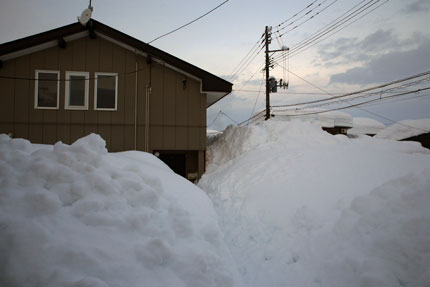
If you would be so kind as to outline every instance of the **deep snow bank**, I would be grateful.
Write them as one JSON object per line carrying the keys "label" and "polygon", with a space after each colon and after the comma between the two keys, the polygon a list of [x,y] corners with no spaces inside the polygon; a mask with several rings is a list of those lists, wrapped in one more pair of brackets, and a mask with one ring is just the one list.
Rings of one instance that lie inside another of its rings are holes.
{"label": "deep snow bank", "polygon": [[221,235],[213,207],[208,197],[199,189],[174,173],[165,165],[150,154],[139,152],[108,153],[103,140],[94,134],[79,140],[70,146],[60,143],[53,146],[33,145],[22,139],[11,139],[5,135],[0,136],[0,286],[56,286],[94,287],[175,286],[236,286],[235,267]]}
{"label": "deep snow bank", "polygon": [[417,143],[396,142],[365,137],[353,140],[341,135],[333,136],[308,123],[295,121],[285,122],[272,120],[258,125],[246,127],[228,127],[220,139],[208,149],[209,167],[199,184],[213,200],[228,244],[247,286],[418,286],[428,286],[430,282],[430,207],[430,180],[430,153]]}
{"label": "deep snow bank", "polygon": [[384,124],[374,119],[368,118],[358,117],[354,117],[353,120],[353,126],[352,128],[348,130],[348,134],[351,135],[365,135],[367,134],[374,135],[376,134],[385,128]]}

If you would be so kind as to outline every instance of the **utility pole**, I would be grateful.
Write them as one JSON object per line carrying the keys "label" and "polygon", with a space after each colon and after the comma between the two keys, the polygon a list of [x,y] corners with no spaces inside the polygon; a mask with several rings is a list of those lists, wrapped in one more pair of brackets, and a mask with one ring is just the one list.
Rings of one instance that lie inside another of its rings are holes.
{"label": "utility pole", "polygon": [[285,46],[282,46],[282,48],[278,50],[269,50],[269,45],[271,42],[271,35],[272,27],[266,26],[265,29],[265,67],[266,89],[266,111],[265,120],[269,120],[271,116],[270,111],[270,93],[272,89],[270,82],[270,77],[269,73],[270,65],[270,60],[269,53],[281,52],[282,51],[287,51],[290,49]]}
{"label": "utility pole", "polygon": [[266,113],[265,120],[268,120],[270,117],[270,94],[269,75],[269,68],[270,64],[269,53],[269,46],[271,39],[271,27],[267,26],[265,28],[265,68],[266,88]]}

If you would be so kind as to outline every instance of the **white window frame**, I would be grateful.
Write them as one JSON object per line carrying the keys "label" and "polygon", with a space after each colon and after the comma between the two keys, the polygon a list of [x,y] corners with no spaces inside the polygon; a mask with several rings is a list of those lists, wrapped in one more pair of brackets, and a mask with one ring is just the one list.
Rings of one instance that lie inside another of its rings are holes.
{"label": "white window frame", "polygon": [[[117,111],[118,99],[118,73],[97,72],[96,72],[95,75],[94,97],[94,110],[103,111]],[[97,108],[97,103],[98,97],[97,93],[98,89],[98,77],[100,76],[115,76],[115,107],[113,108]]]}
{"label": "white window frame", "polygon": [[[60,71],[56,70],[40,70],[36,69],[35,72],[35,82],[34,101],[34,108],[37,109],[44,109],[55,110],[59,109],[59,105],[60,85]],[[57,97],[56,101],[57,103],[56,107],[48,107],[38,106],[38,100],[39,94],[38,96],[39,78],[39,73],[48,73],[57,74]]]}
{"label": "white window frame", "polygon": [[[66,71],[65,94],[65,109],[68,110],[88,110],[89,104],[89,82],[90,78],[89,77],[90,73],[88,72],[72,71]],[[69,105],[70,93],[70,76],[84,76],[86,80],[85,81],[84,102],[84,106],[75,106]]]}

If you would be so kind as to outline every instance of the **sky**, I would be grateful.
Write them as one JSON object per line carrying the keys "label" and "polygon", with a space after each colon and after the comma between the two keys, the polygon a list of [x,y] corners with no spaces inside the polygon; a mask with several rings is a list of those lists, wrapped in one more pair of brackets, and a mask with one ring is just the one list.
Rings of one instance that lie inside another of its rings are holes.
{"label": "sky", "polygon": [[[263,74],[260,70],[264,63],[264,53],[260,52],[239,74],[232,74],[247,54],[260,39],[266,26],[272,26],[273,35],[270,50],[280,49],[281,45],[294,47],[322,28],[331,23],[355,7],[368,3],[369,9],[360,14],[361,18],[353,18],[326,35],[309,47],[290,57],[288,61],[280,61],[270,72],[271,76],[289,82],[289,89],[271,94],[271,104],[290,104],[354,91],[396,80],[430,70],[430,0],[328,0],[286,1],[276,0],[258,1],[231,0],[203,18],[185,28],[151,43],[154,46],[233,83],[234,92],[208,109],[207,123],[210,129],[222,130],[228,125],[247,120],[252,113],[262,110],[265,106],[262,82]],[[148,42],[198,17],[225,1],[220,0],[186,1],[163,0],[155,1],[133,1],[93,0],[93,18],[142,41]],[[90,3],[86,0],[61,1],[55,0],[1,0],[0,5],[0,44],[72,23]],[[383,102],[366,107],[367,112],[360,109],[343,110],[355,116],[374,118],[386,124],[401,120],[426,118],[430,117],[430,97],[423,92],[418,95],[414,95],[397,100]],[[281,38],[275,39],[277,29],[283,29],[280,33],[285,33]]]}

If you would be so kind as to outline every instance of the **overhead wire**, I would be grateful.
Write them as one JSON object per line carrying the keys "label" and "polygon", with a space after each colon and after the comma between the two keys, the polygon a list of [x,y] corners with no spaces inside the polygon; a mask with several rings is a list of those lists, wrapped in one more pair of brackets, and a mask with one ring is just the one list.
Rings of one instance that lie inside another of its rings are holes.
{"label": "overhead wire", "polygon": [[309,8],[315,3],[319,0],[314,0],[313,2],[309,4],[304,8],[289,18],[285,20],[281,23],[276,26],[277,27],[279,27],[283,25],[284,24],[297,16],[305,10]]}
{"label": "overhead wire", "polygon": [[157,40],[173,33],[197,21],[211,13],[225,4],[230,0],[226,0],[214,8],[200,16],[193,20],[171,31],[159,36],[148,42],[148,44],[149,44]]}
{"label": "overhead wire", "polygon": [[[398,122],[389,118],[378,114],[363,108],[358,105],[351,106],[349,107],[352,108],[354,107],[359,109],[367,113],[375,116],[389,121],[393,123],[398,123],[398,124],[413,128],[416,128]],[[333,96],[333,95],[328,92],[327,92],[320,88],[308,81],[294,73],[290,71],[293,75],[297,76],[301,79],[303,80],[322,91],[326,92],[325,93],[330,95]],[[426,72],[423,72],[426,74],[430,73],[430,71]]]}
{"label": "overhead wire", "polygon": [[[356,22],[380,7],[391,0],[386,0],[375,7],[369,11],[368,10],[382,0],[373,0],[369,1],[349,14],[345,15],[362,3],[366,1],[363,0],[352,8],[316,32],[305,39],[295,44],[290,48],[290,52],[289,57],[292,57],[304,51],[339,32]],[[282,59],[282,55],[275,57],[274,61],[279,61]],[[367,13],[361,15],[363,13],[367,11]],[[360,15],[360,17],[355,18]]]}
{"label": "overhead wire", "polygon": [[[260,48],[262,44],[261,41],[263,39],[264,35],[264,33],[260,38],[249,51],[242,59],[239,63],[232,71],[228,77],[229,80],[231,80],[233,75],[238,73],[235,73],[240,70],[240,67],[247,61],[245,61],[248,57],[249,56],[255,53],[254,49],[258,49],[259,46]],[[260,43],[260,47],[259,45]]]}
{"label": "overhead wire", "polygon": [[[337,0],[334,0],[322,9],[320,11],[316,12],[308,18],[302,22],[298,24],[286,31],[281,34],[280,32],[278,37],[282,37],[286,34],[298,28],[322,13],[323,12],[337,2]],[[323,2],[318,5],[315,9],[316,9],[326,2],[328,0],[324,0]],[[279,32],[287,28],[289,26],[286,26],[279,30]],[[312,10],[310,10],[307,14],[303,15],[306,16],[312,12],[314,11]],[[293,22],[289,24],[293,24],[295,22]]]}
{"label": "overhead wire", "polygon": [[[292,51],[297,48],[311,40],[322,33],[327,29],[328,29],[340,21],[341,21],[346,18],[341,18],[356,8],[364,2],[369,0],[362,0],[362,1],[358,3],[348,10],[341,15],[330,22],[303,40],[295,44],[291,45],[290,50]],[[372,1],[374,0],[370,0]]]}
{"label": "overhead wire", "polygon": [[[398,80],[372,87],[353,92],[340,95],[336,96],[328,92],[324,93],[332,96],[330,98],[322,99],[293,104],[281,105],[273,105],[273,107],[285,107],[298,106],[317,103],[326,101],[330,101],[338,99],[347,97],[358,94],[362,94],[369,91],[377,89],[385,88],[385,87],[399,83],[404,82],[421,77],[430,75],[430,71],[425,72],[421,73],[415,75]],[[324,90],[320,88],[292,72],[290,72],[294,75],[305,81],[315,87],[323,91],[325,91]],[[425,79],[423,79],[428,81],[430,78],[428,77]],[[370,94],[368,95],[372,95],[374,94]]]}
{"label": "overhead wire", "polygon": [[[255,110],[258,100],[260,96],[262,87],[264,82],[264,77],[263,77],[261,82],[259,91],[256,98],[253,108],[251,112],[250,117],[251,118]],[[248,126],[248,123],[247,124]]]}
{"label": "overhead wire", "polygon": [[[359,103],[355,104],[352,104],[348,106],[335,108],[328,110],[323,110],[319,111],[302,113],[298,114],[284,115],[277,115],[279,116],[292,117],[303,116],[319,114],[335,111],[353,108],[357,108],[366,104],[378,101],[382,101],[386,98],[391,98],[419,92],[426,90],[430,90],[430,86],[425,88],[419,89],[412,91],[402,93],[385,97],[381,99],[381,98],[374,99]],[[376,116],[387,120],[394,123],[426,132],[426,133],[430,132],[429,130],[426,130],[408,125],[388,118],[377,114],[372,112],[368,112]],[[291,110],[289,111],[293,111],[295,110]]]}
{"label": "overhead wire", "polygon": [[254,62],[254,61],[264,48],[264,46],[260,48],[252,57],[247,60],[246,64],[245,64],[234,74],[239,75],[248,68],[249,65]]}

